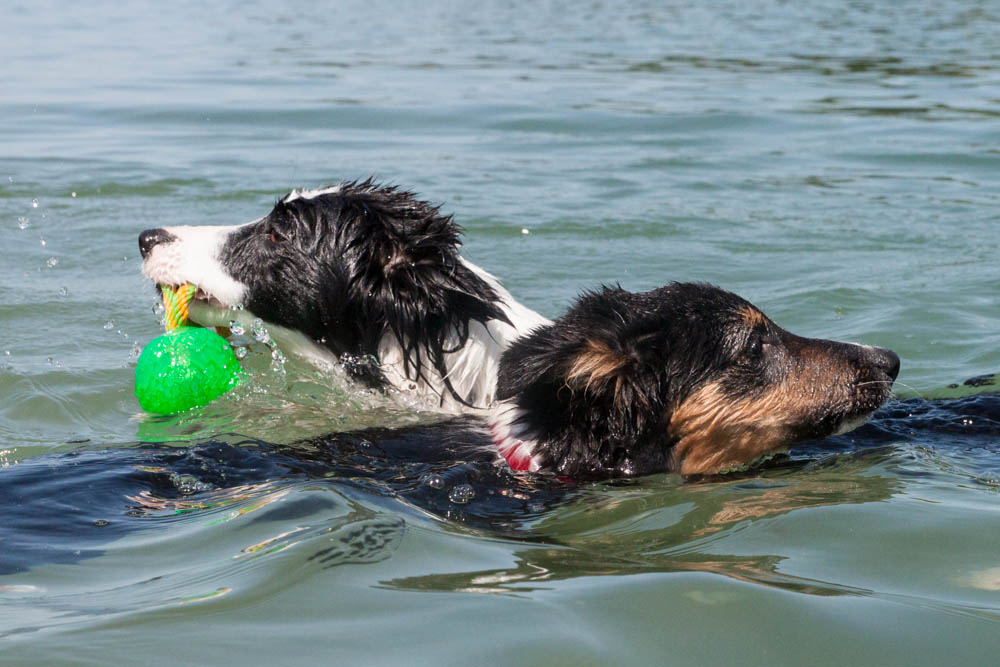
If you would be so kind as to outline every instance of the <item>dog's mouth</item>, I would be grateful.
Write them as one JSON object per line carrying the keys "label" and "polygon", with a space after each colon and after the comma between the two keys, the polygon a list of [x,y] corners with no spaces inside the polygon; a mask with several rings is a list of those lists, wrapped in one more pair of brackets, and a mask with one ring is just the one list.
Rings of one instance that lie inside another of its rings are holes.
{"label": "dog's mouth", "polygon": [[[188,322],[215,330],[220,336],[227,337],[232,333],[226,322],[215,321],[220,319],[222,311],[228,311],[229,307],[213,295],[198,286],[188,306]],[[164,288],[168,287],[176,293],[182,285],[156,283],[157,290],[162,296]]]}
{"label": "dog's mouth", "polygon": [[[193,300],[199,301],[211,306],[222,308],[228,308],[229,306],[221,301],[213,295],[207,292],[202,287],[197,287]],[[157,283],[156,288],[162,294],[164,288],[168,287],[176,292],[180,289],[181,285],[173,284],[167,284]]]}

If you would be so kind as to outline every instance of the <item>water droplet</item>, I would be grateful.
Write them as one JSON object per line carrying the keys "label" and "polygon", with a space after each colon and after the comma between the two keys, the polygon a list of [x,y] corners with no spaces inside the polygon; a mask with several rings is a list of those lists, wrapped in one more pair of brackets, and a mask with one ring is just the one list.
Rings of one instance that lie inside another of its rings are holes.
{"label": "water droplet", "polygon": [[276,374],[282,375],[286,372],[283,364],[277,361],[272,361],[271,367],[271,371]]}
{"label": "water droplet", "polygon": [[114,328],[114,323],[112,320],[108,320],[104,325],[103,329],[107,330],[110,330]]}
{"label": "water droplet", "polygon": [[234,349],[234,354],[238,360],[242,360],[246,358],[248,354],[248,349],[244,346],[239,346]]}
{"label": "water droplet", "polygon": [[131,348],[129,353],[129,357],[130,361],[136,361],[141,353],[142,349],[138,342],[134,342]]}
{"label": "water droplet", "polygon": [[55,366],[56,364],[56,362],[53,357],[48,357],[47,359],[47,363],[51,366]]}
{"label": "water droplet", "polygon": [[256,341],[263,343],[268,343],[270,340],[270,334],[264,326],[262,321],[259,317],[253,320],[251,327],[251,334]]}
{"label": "water droplet", "polygon": [[231,332],[235,335],[244,335],[246,330],[244,325],[240,322],[236,320],[229,320],[229,328]]}
{"label": "water droplet", "polygon": [[272,351],[272,359],[279,363],[283,363],[287,361],[287,358],[283,354],[280,349],[274,348]]}
{"label": "water droplet", "polygon": [[162,316],[165,312],[165,308],[162,302],[157,302],[153,304],[151,309],[154,316]]}
{"label": "water droplet", "polygon": [[530,230],[526,228],[522,228],[521,231],[522,235],[526,235],[530,234]]}
{"label": "water droplet", "polygon": [[5,356],[11,356],[11,351],[9,350],[5,350],[4,352]]}
{"label": "water droplet", "polygon": [[465,504],[471,501],[475,496],[475,490],[470,484],[461,484],[452,488],[448,495],[450,501],[457,504]]}
{"label": "water droplet", "polygon": [[30,219],[24,216],[20,216],[18,219],[18,225],[19,229],[23,230],[30,226]]}
{"label": "water droplet", "polygon": [[54,267],[58,264],[59,260],[57,258],[51,257],[45,261],[48,267]]}
{"label": "water droplet", "polygon": [[47,245],[47,243],[44,237],[40,237],[40,243],[43,247]]}
{"label": "water droplet", "polygon": [[77,193],[75,191],[71,192],[71,194],[72,199],[77,197]]}
{"label": "water droplet", "polygon": [[32,202],[32,208],[38,208],[38,201],[37,199],[33,199]]}
{"label": "water droplet", "polygon": [[428,473],[421,477],[421,482],[430,487],[436,489],[443,489],[445,485],[445,479],[440,475],[432,473]]}
{"label": "water droplet", "polygon": [[68,287],[64,286],[62,287],[61,287],[59,291],[59,295],[64,297],[68,295],[69,292]]}

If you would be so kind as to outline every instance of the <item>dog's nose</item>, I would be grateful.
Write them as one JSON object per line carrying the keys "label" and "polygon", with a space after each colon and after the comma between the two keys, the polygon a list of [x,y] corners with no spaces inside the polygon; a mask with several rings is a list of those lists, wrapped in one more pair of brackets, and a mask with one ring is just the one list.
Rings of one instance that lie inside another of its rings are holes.
{"label": "dog's nose", "polygon": [[154,246],[164,243],[176,240],[177,238],[164,229],[160,228],[144,230],[139,236],[138,240],[141,256],[145,259]]}
{"label": "dog's nose", "polygon": [[900,359],[898,355],[889,349],[874,347],[872,350],[875,365],[886,373],[893,382],[897,378],[900,368]]}

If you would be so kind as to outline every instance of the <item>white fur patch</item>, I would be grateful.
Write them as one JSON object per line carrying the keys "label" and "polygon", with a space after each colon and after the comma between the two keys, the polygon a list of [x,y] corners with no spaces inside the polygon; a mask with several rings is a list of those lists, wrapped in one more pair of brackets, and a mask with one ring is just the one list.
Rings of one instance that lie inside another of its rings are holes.
{"label": "white fur patch", "polygon": [[513,469],[526,469],[532,472],[537,472],[541,467],[534,455],[535,441],[523,433],[523,428],[517,423],[523,412],[510,403],[501,403],[493,409],[490,420],[490,433],[498,452]]}
{"label": "white fur patch", "polygon": [[[424,408],[451,413],[480,413],[496,402],[496,383],[501,355],[512,342],[533,329],[551,323],[548,319],[517,302],[495,277],[464,259],[462,263],[488,284],[498,294],[500,307],[513,325],[497,320],[489,320],[485,326],[477,321],[469,324],[469,336],[465,346],[454,352],[445,355],[445,365],[448,370],[447,379],[458,394],[469,401],[475,408],[470,408],[454,398],[434,368],[423,368],[424,379],[411,380],[406,378],[402,348],[392,335],[387,335],[380,344],[379,360],[386,378],[398,389],[409,392],[425,402]],[[449,340],[444,349],[452,349],[455,344]],[[422,352],[421,357],[426,360],[427,354]]]}
{"label": "white fur patch", "polygon": [[853,419],[843,421],[832,435],[831,437],[844,434],[853,430],[861,426],[868,421],[872,413],[869,413]]}
{"label": "white fur patch", "polygon": [[229,236],[238,226],[180,226],[162,228],[176,239],[155,245],[143,262],[142,269],[145,276],[157,284],[175,286],[190,282],[226,306],[238,305],[245,296],[246,286],[236,280],[225,271],[219,259],[220,252]]}
{"label": "white fur patch", "polygon": [[312,199],[319,196],[327,194],[333,194],[338,192],[342,189],[342,185],[338,185],[315,189],[294,189],[282,199],[282,203],[288,203],[297,199]]}

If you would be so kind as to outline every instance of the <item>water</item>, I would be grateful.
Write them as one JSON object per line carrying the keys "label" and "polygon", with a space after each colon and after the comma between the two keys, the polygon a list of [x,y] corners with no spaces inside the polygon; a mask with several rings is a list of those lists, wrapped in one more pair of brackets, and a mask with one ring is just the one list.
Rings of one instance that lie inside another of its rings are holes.
{"label": "water", "polygon": [[[4,11],[0,162],[0,657],[19,664],[315,663],[682,664],[992,664],[1000,652],[1000,402],[992,385],[962,381],[999,371],[1000,13],[990,2],[756,2],[419,4],[344,2],[328,9],[271,2],[149,5],[35,2]],[[141,417],[130,386],[138,347],[160,331],[153,291],[140,277],[137,232],[156,225],[229,224],[257,218],[291,188],[371,176],[405,186],[440,204],[466,228],[465,255],[498,275],[522,302],[553,317],[582,289],[612,282],[637,291],[675,280],[709,280],[746,296],[792,332],[891,346],[903,359],[898,398],[857,433],[805,446],[759,473],[696,485],[668,476],[568,489],[557,481],[515,477],[473,460],[414,452],[386,430],[291,447],[294,440],[363,428],[419,424],[424,419],[288,359],[275,373],[271,348],[244,334],[251,381],[235,395],[174,419]]]}

